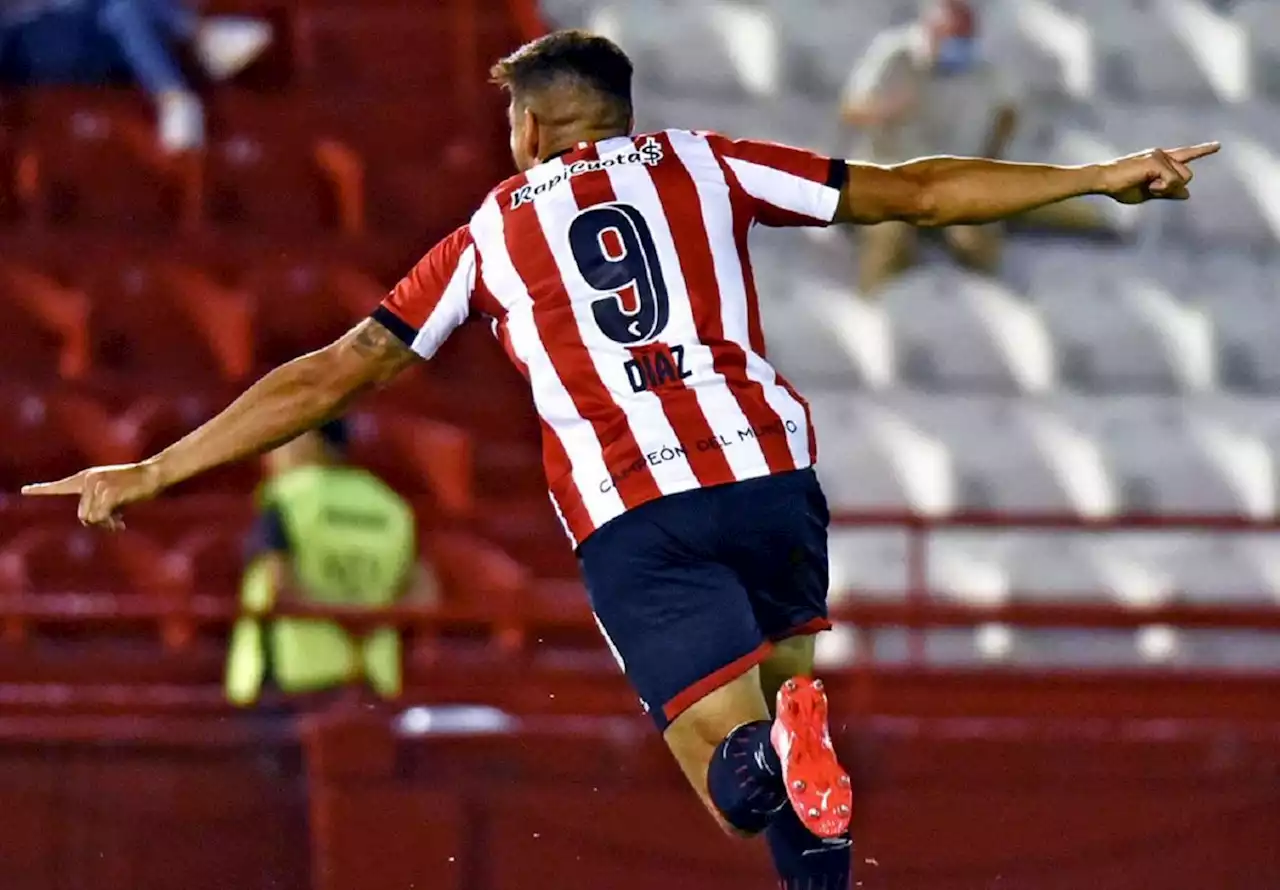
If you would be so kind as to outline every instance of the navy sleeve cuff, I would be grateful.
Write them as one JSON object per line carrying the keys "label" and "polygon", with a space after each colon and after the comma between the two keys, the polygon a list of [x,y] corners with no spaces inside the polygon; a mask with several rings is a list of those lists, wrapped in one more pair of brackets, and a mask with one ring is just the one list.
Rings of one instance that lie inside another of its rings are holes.
{"label": "navy sleeve cuff", "polygon": [[370,314],[372,319],[386,328],[407,346],[412,346],[418,332],[410,325],[385,306],[380,306]]}
{"label": "navy sleeve cuff", "polygon": [[848,165],[844,160],[832,158],[830,164],[826,186],[842,191],[846,184],[848,175]]}

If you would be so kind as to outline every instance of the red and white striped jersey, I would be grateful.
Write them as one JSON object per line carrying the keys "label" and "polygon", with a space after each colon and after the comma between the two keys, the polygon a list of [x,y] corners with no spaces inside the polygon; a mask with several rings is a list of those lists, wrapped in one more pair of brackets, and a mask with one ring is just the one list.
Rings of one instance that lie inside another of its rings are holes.
{"label": "red and white striped jersey", "polygon": [[833,222],[846,172],[844,163],[775,144],[733,140],[709,132],[670,131],[584,143],[494,188],[472,219],[433,248],[389,295],[373,316],[427,359],[455,328],[470,319],[487,319],[510,358],[528,380],[542,425],[544,464],[552,499],[575,545],[614,517],[657,497],[812,466],[817,456],[808,405],[767,362],[748,245],[751,226],[821,226]]}

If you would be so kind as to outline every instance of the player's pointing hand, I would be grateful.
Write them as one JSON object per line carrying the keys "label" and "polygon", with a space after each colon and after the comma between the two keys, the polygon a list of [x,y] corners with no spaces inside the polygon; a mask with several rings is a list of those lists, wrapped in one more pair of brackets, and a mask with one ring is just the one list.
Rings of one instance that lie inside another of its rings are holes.
{"label": "player's pointing hand", "polygon": [[127,505],[152,498],[163,489],[157,466],[148,462],[90,468],[58,481],[25,486],[21,491],[24,496],[79,496],[78,516],[83,525],[116,529],[124,527],[117,510]]}
{"label": "player's pointing hand", "polygon": [[1137,204],[1152,200],[1185,200],[1189,198],[1188,186],[1193,177],[1190,162],[1217,152],[1220,148],[1220,142],[1210,142],[1198,145],[1173,149],[1153,149],[1141,152],[1101,165],[1103,176],[1102,192],[1123,204]]}

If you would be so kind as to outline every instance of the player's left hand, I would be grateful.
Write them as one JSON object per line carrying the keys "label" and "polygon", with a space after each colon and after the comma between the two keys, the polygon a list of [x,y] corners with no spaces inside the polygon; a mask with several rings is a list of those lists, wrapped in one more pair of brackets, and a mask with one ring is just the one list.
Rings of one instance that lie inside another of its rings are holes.
{"label": "player's left hand", "polygon": [[82,525],[116,530],[124,527],[118,512],[124,506],[152,498],[163,489],[158,467],[149,462],[90,468],[58,481],[28,485],[22,488],[22,494],[28,496],[79,496],[78,516]]}
{"label": "player's left hand", "polygon": [[1102,165],[1103,192],[1121,204],[1139,204],[1151,200],[1186,200],[1190,197],[1188,187],[1193,177],[1189,164],[1197,159],[1216,153],[1221,147],[1217,141],[1173,149],[1152,149],[1121,158]]}

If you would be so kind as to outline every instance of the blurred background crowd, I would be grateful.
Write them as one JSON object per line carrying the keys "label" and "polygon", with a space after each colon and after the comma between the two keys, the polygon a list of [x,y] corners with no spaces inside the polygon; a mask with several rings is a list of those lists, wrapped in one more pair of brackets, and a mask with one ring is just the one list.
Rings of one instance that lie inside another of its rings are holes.
{"label": "blurred background crowd", "polygon": [[[263,370],[339,335],[510,171],[503,96],[484,84],[492,60],[547,27],[585,27],[615,38],[636,62],[638,129],[707,128],[886,164],[932,153],[1088,163],[1152,146],[1222,140],[1226,149],[1198,171],[1191,205],[1126,209],[1085,198],[1009,221],[926,233],[898,224],[857,231],[760,231],[752,235],[770,357],[812,403],[832,511],[832,595],[840,625],[818,645],[849,706],[915,720],[948,696],[995,720],[1069,700],[1077,718],[1119,720],[1128,704],[1101,705],[1075,683],[1113,690],[1146,717],[1241,719],[1273,728],[1280,665],[1280,3],[1275,0],[0,0],[0,738],[51,768],[48,787],[23,792],[53,815],[68,801],[111,800],[98,783],[74,792],[53,776],[95,754],[50,755],[47,742],[220,739],[240,706],[279,751],[281,841],[246,846],[244,872],[172,869],[177,853],[151,856],[120,839],[76,842],[52,830],[13,836],[0,861],[6,887],[347,887],[357,869],[337,852],[308,855],[297,825],[308,812],[315,850],[343,850],[379,862],[362,887],[404,887],[396,832],[343,834],[344,788],[314,791],[323,778],[366,772],[384,784],[361,804],[397,820],[452,807],[440,824],[471,826],[454,799],[394,797],[377,747],[319,727],[314,743],[283,713],[379,715],[400,737],[511,732],[513,719],[614,751],[579,760],[578,790],[632,760],[631,701],[597,634],[548,499],[528,395],[485,330],[463,329],[435,363],[266,459],[213,474],[137,511],[124,532],[106,536],[78,528],[72,504],[22,502],[22,484],[152,453],[215,412]],[[1063,871],[1014,872],[1007,886],[1277,886],[1280,862],[1242,854],[1249,833],[1274,828],[1275,748],[1257,758],[1220,751],[1218,793],[1240,813],[1270,805],[1273,819],[1220,822],[1221,836],[1200,837],[1216,853],[1117,854]],[[558,825],[565,862],[587,856],[610,883],[646,887],[692,867],[700,887],[740,886],[729,856],[643,831],[628,856],[603,855],[609,841],[574,840],[593,817],[566,815]],[[534,883],[504,865],[477,865],[473,826],[431,837],[433,880],[460,890],[568,885],[531,830],[547,789],[524,791],[515,861],[552,862]],[[903,854],[885,887],[990,887],[988,860],[942,861],[926,878],[903,862],[916,848],[868,815],[874,847]],[[1144,776],[1165,788],[1112,802],[1125,825],[1163,832],[1165,795],[1212,759],[1186,751]],[[540,788],[555,779],[528,739],[508,759]],[[1089,849],[1088,831],[1056,823],[1040,852]],[[1039,810],[1011,790],[990,837]],[[22,850],[85,856],[78,878]],[[109,780],[177,766],[151,752]],[[897,773],[873,756],[861,779],[873,788]],[[104,846],[119,849],[107,879],[90,861]],[[964,796],[928,798],[954,823]],[[301,769],[313,784],[309,799],[290,796]],[[209,814],[189,816],[191,831],[206,831]]]}

